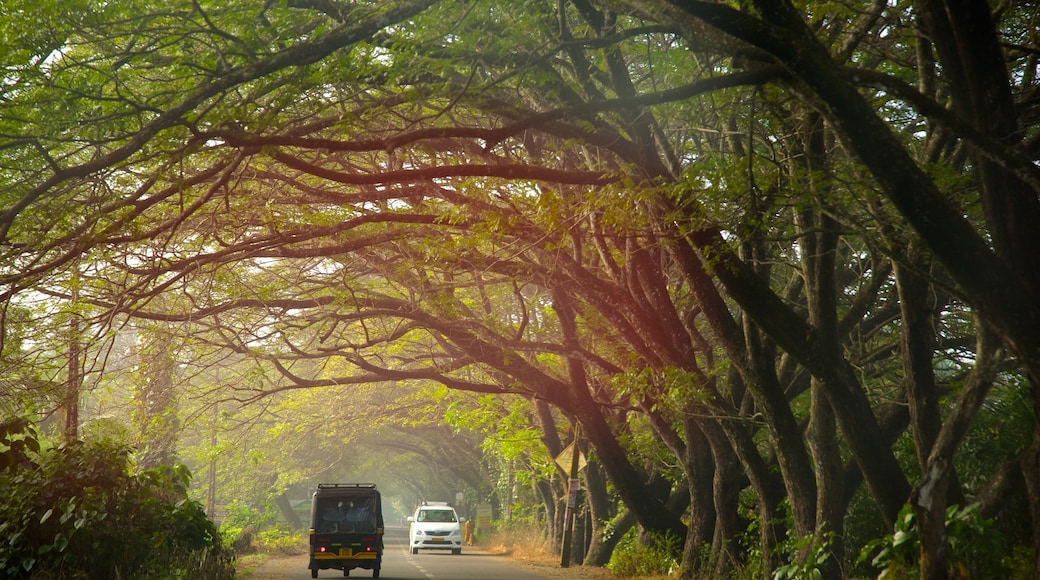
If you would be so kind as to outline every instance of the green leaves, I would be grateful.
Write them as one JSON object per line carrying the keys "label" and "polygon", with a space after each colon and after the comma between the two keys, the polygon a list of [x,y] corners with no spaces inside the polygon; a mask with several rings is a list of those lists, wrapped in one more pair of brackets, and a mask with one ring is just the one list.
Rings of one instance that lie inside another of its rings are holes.
{"label": "green leaves", "polygon": [[14,417],[0,423],[0,473],[13,468],[32,464],[36,456],[40,451],[40,445],[36,428],[28,419],[21,417]]}
{"label": "green leaves", "polygon": [[10,467],[0,474],[0,485],[8,492],[0,503],[0,572],[10,577],[34,577],[51,574],[60,575],[74,571],[98,577],[113,577],[117,571],[134,576],[150,573],[157,556],[154,546],[164,546],[163,554],[171,555],[166,564],[176,571],[179,557],[191,562],[191,553],[220,547],[216,530],[197,503],[185,500],[184,493],[189,473],[184,466],[163,468],[136,475],[127,472],[126,450],[111,444],[87,441],[71,443],[34,457],[31,464]]}

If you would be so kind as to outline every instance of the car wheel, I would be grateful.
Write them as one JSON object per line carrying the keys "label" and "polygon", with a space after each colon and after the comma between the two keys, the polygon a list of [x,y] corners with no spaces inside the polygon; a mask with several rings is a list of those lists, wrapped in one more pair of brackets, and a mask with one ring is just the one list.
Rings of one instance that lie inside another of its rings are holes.
{"label": "car wheel", "polygon": [[459,555],[462,553],[462,549],[460,548],[456,548],[458,549],[452,549],[452,554],[455,555]]}
{"label": "car wheel", "polygon": [[378,579],[380,574],[380,569],[378,566],[373,569],[373,577],[374,579]]}
{"label": "car wheel", "polygon": [[316,569],[311,569],[311,578],[317,578],[318,576],[318,570]]}
{"label": "car wheel", "polygon": [[418,552],[418,548],[412,548],[411,551],[412,554],[417,554]]}
{"label": "car wheel", "polygon": [[348,568],[344,568],[343,571],[343,575],[344,577],[348,577],[350,574],[350,569]]}

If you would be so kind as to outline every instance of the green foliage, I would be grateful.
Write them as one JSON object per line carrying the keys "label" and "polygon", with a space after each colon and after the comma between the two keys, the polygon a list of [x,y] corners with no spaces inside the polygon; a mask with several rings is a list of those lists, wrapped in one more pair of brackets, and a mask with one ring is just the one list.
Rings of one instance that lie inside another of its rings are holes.
{"label": "green foliage", "polygon": [[682,552],[683,540],[672,534],[649,534],[645,541],[641,541],[637,528],[628,531],[618,544],[607,566],[611,571],[620,576],[644,576],[667,573],[680,567],[678,557]]}
{"label": "green foliage", "polygon": [[[1001,535],[994,529],[992,520],[983,519],[974,506],[963,507],[949,506],[945,512],[947,560],[951,576],[977,578],[990,577],[1008,577],[1010,561],[1005,561],[1003,557],[1005,551]],[[881,570],[879,578],[916,577],[920,550],[920,537],[915,516],[909,504],[901,510],[893,535],[869,542],[861,552],[857,563],[863,563],[869,560],[874,567]]]}
{"label": "green foliage", "polygon": [[221,536],[234,547],[236,553],[245,554],[255,552],[259,543],[259,533],[275,529],[277,517],[276,511],[272,506],[268,505],[260,509],[255,508],[244,502],[236,500],[227,505],[227,515],[220,527]]}
{"label": "green foliage", "polygon": [[269,506],[262,509],[258,509],[249,505],[244,502],[235,500],[227,505],[227,515],[222,524],[222,530],[226,531],[230,530],[251,528],[260,529],[264,528],[273,524],[277,518],[276,512]]}
{"label": "green foliage", "polygon": [[832,554],[833,532],[822,533],[822,538],[815,534],[799,538],[790,530],[787,539],[778,548],[786,557],[788,563],[777,568],[773,573],[773,580],[818,580],[823,578],[823,570]]}
{"label": "green foliage", "polygon": [[184,493],[191,477],[186,468],[164,466],[133,475],[128,470],[129,449],[110,442],[75,441],[50,450],[25,452],[31,444],[13,445],[9,441],[36,441],[32,425],[22,420],[23,437],[13,438],[7,425],[4,447],[0,448],[5,467],[0,472],[0,488],[6,489],[0,510],[0,569],[8,578],[73,577],[98,578],[127,577],[223,578],[233,575],[233,555],[223,547],[216,530],[198,503],[188,500]]}
{"label": "green foliage", "polygon": [[276,527],[276,528],[264,530],[258,533],[255,539],[257,546],[261,552],[268,553],[297,553],[301,548],[306,547],[307,538],[304,530],[291,531],[283,527]]}
{"label": "green foliage", "polygon": [[27,420],[22,418],[14,418],[0,424],[0,471],[21,466],[26,467],[31,466],[31,457],[40,452],[40,445],[37,433],[34,426]]}
{"label": "green foliage", "polygon": [[959,479],[970,489],[980,489],[1003,462],[1012,460],[1021,454],[1028,444],[1035,421],[1029,396],[1030,388],[1027,381],[1020,377],[1002,377],[993,388],[974,421],[957,457],[956,467]]}

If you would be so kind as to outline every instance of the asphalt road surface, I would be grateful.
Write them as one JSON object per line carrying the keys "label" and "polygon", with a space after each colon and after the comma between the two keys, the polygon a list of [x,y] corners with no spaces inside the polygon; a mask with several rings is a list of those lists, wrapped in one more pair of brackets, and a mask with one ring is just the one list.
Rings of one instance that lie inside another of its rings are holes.
{"label": "asphalt road surface", "polygon": [[[392,580],[543,580],[556,575],[544,575],[514,562],[507,557],[490,554],[464,545],[462,555],[454,555],[447,551],[421,551],[413,556],[407,548],[407,528],[388,527],[384,536],[384,550],[380,579]],[[304,555],[276,558],[264,564],[247,577],[252,580],[273,580],[277,579],[302,580],[309,579],[308,556]],[[318,578],[343,578],[342,572],[338,570],[320,570]],[[350,578],[372,578],[372,571],[362,569],[355,569],[350,572]]]}

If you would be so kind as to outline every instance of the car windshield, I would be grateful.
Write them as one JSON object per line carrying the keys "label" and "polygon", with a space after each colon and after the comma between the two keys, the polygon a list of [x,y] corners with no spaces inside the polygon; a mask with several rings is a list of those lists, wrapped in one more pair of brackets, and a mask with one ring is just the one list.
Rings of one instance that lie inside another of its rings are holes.
{"label": "car windshield", "polygon": [[416,519],[420,522],[457,522],[454,511],[449,509],[429,509],[420,511]]}

